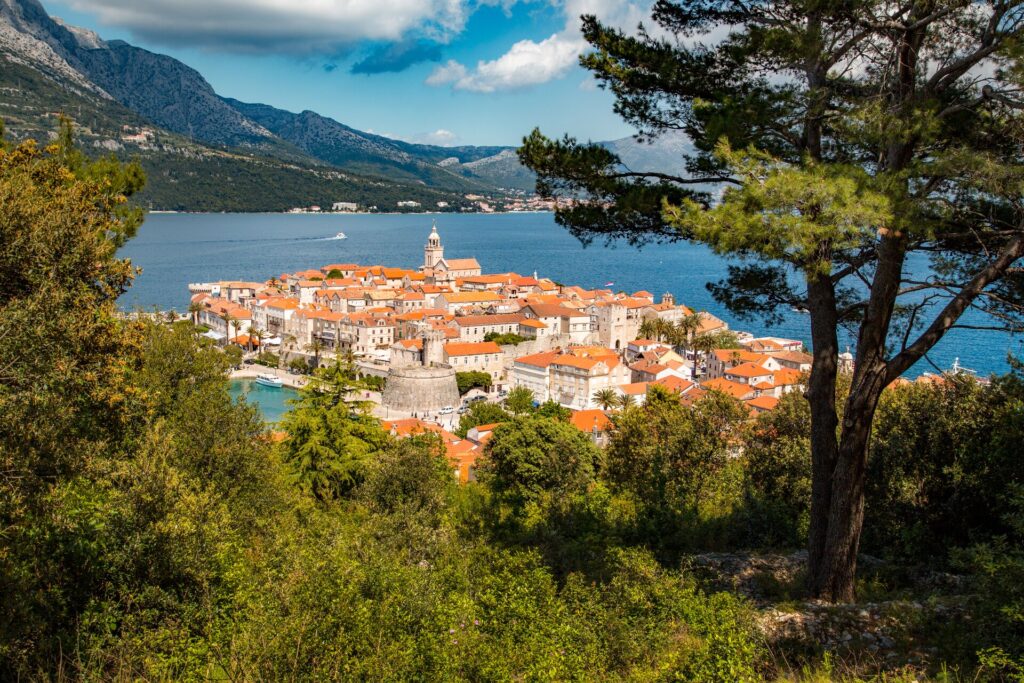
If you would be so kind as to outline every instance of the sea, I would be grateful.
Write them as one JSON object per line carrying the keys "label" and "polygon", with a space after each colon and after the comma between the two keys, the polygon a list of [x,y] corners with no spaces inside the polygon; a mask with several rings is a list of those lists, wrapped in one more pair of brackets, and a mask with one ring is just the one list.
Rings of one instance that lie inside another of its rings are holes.
{"label": "sea", "polygon": [[[551,213],[471,214],[150,214],[136,236],[120,252],[142,271],[119,303],[125,309],[187,310],[189,300],[188,283],[235,279],[259,281],[336,262],[414,268],[422,264],[424,244],[435,220],[448,258],[477,257],[485,273],[510,272],[547,277],[559,283],[590,288],[604,287],[631,292],[644,289],[659,297],[667,291],[675,295],[676,301],[698,310],[706,310],[728,322],[733,329],[802,340],[809,345],[809,318],[798,311],[781,310],[782,322],[770,328],[759,320],[739,320],[713,299],[705,285],[725,278],[730,261],[702,246],[684,243],[648,245],[641,248],[598,240],[586,247],[555,222]],[[1008,372],[1008,354],[1024,355],[1021,338],[996,331],[953,330],[908,376],[950,368],[955,362],[984,376]],[[919,259],[916,269],[923,270],[926,263]],[[348,239],[336,239],[337,232],[344,232]]]}
{"label": "sea", "polygon": [[253,380],[242,379],[240,380],[231,380],[229,384],[229,393],[234,399],[244,398],[249,404],[254,405],[259,409],[265,421],[269,423],[278,423],[291,408],[290,401],[298,399],[299,393],[292,389],[285,387],[270,387],[259,384]]}

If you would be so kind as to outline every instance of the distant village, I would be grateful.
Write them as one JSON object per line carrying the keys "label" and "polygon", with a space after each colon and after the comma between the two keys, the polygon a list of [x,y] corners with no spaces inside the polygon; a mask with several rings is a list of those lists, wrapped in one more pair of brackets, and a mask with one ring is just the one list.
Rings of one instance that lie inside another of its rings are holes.
{"label": "distant village", "polygon": [[[732,348],[696,350],[686,343],[669,343],[643,333],[672,327],[689,318],[691,340],[730,331],[727,324],[710,313],[693,311],[668,293],[656,297],[648,291],[615,292],[611,283],[601,290],[560,285],[537,274],[484,273],[477,259],[447,257],[436,224],[427,237],[422,265],[413,269],[339,262],[300,272],[279,274],[260,282],[223,281],[190,285],[192,315],[211,340],[248,349],[271,348],[282,359],[300,358],[324,366],[338,356],[355,360],[362,374],[388,378],[380,400],[381,415],[395,434],[439,431],[460,464],[463,479],[471,476],[472,463],[494,425],[474,429],[464,441],[441,428],[445,417],[452,423],[462,400],[455,387],[458,372],[486,373],[490,378],[489,400],[498,400],[516,387],[528,388],[537,404],[552,401],[572,411],[572,422],[601,441],[610,422],[606,414],[613,405],[642,404],[653,386],[662,387],[690,405],[712,390],[724,393],[746,404],[752,416],[774,409],[784,393],[801,390],[812,360],[800,341],[731,331]],[[841,361],[852,365],[848,352]]]}
{"label": "distant village", "polygon": [[355,202],[342,201],[334,202],[329,206],[312,205],[307,207],[297,207],[290,209],[288,213],[297,214],[341,213],[374,213],[399,211],[410,212],[434,211],[438,212],[491,213],[520,212],[548,212],[572,204],[571,200],[559,200],[545,199],[522,190],[504,189],[502,194],[491,196],[476,194],[464,194],[465,204],[455,208],[449,201],[438,201],[431,205],[425,205],[421,202],[412,200],[399,200],[392,206],[365,205]]}

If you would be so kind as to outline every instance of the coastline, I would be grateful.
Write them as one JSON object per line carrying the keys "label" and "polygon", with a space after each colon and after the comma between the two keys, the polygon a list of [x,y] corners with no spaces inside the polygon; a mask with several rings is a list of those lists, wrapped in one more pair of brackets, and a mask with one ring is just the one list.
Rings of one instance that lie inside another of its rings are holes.
{"label": "coastline", "polygon": [[281,378],[285,387],[292,389],[298,390],[304,387],[309,381],[308,377],[300,375],[296,375],[287,371],[257,364],[245,365],[237,369],[232,370],[229,374],[229,379],[234,380],[255,380],[259,374],[272,374]]}
{"label": "coastline", "polygon": [[355,216],[391,216],[395,215],[410,216],[436,216],[459,215],[483,216],[496,215],[525,215],[554,214],[551,210],[470,212],[454,212],[434,211],[412,212],[391,212],[379,211],[375,212],[363,211],[341,212],[302,212],[280,211],[207,211],[165,210],[153,209],[146,210],[146,214],[161,215],[187,215],[208,216],[231,215],[308,216],[328,216],[332,217]]}

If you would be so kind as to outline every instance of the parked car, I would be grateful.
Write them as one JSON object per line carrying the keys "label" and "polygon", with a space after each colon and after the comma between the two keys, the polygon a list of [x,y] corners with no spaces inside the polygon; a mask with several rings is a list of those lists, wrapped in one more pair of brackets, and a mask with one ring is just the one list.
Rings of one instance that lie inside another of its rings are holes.
{"label": "parked car", "polygon": [[440,415],[450,415],[454,413],[455,409],[451,406],[444,406],[439,412]]}
{"label": "parked car", "polygon": [[467,399],[466,404],[471,404],[487,400],[487,396],[483,395],[477,395]]}

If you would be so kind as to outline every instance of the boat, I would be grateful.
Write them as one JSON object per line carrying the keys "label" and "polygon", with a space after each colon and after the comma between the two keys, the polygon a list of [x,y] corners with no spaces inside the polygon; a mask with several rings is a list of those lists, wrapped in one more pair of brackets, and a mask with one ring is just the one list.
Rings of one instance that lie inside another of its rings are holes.
{"label": "boat", "polygon": [[279,377],[269,374],[259,374],[256,379],[256,383],[264,386],[278,388],[283,387],[283,380]]}
{"label": "boat", "polygon": [[336,235],[335,238],[340,240],[347,239],[347,235],[343,232],[339,231]]}

